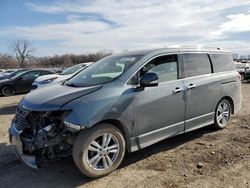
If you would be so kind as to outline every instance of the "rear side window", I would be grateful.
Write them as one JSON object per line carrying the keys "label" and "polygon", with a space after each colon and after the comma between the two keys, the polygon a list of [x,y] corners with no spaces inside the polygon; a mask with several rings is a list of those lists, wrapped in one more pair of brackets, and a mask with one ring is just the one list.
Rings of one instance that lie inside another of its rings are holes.
{"label": "rear side window", "polygon": [[23,78],[30,79],[34,79],[40,75],[40,72],[36,71],[31,71],[33,72],[29,72],[22,75]]}
{"label": "rear side window", "polygon": [[44,75],[53,74],[51,72],[47,71],[42,71],[41,70],[40,75]]}
{"label": "rear side window", "polygon": [[235,70],[235,67],[231,54],[210,54],[210,57],[213,65],[214,71],[215,72],[219,72],[226,71]]}
{"label": "rear side window", "polygon": [[211,65],[210,61],[207,54],[184,54],[185,70],[185,77],[191,77],[205,74],[209,74],[212,72]]}

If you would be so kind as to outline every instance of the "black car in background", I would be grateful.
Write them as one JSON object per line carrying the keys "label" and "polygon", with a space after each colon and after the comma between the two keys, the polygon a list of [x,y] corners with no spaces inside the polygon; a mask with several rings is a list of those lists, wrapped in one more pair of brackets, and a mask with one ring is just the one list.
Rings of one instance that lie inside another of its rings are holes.
{"label": "black car in background", "polygon": [[8,79],[0,80],[0,93],[5,96],[10,96],[15,94],[16,93],[27,92],[31,90],[32,84],[35,79],[39,76],[51,74],[53,74],[53,72],[45,70],[29,70],[22,73],[16,75]]}
{"label": "black car in background", "polygon": [[0,80],[9,79],[13,77],[26,71],[30,69],[20,69],[15,71],[14,71],[7,74],[5,74],[5,73],[0,76]]}

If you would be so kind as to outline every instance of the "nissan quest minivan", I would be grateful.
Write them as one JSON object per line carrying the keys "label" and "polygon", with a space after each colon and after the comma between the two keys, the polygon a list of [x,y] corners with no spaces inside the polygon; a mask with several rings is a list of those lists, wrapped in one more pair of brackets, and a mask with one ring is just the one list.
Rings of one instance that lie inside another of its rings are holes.
{"label": "nissan quest minivan", "polygon": [[15,151],[22,161],[30,167],[37,168],[45,161],[71,155],[76,165],[82,173],[89,177],[96,178],[104,176],[115,170],[123,160],[125,151],[133,152],[167,138],[191,131],[205,126],[212,125],[219,129],[223,129],[228,125],[231,115],[237,112],[241,106],[241,79],[235,68],[231,54],[218,48],[209,48],[184,47],[180,48],[169,48],[121,53],[121,54],[105,57],[67,81],[39,89],[28,94],[21,100],[9,131],[10,141],[15,147]]}

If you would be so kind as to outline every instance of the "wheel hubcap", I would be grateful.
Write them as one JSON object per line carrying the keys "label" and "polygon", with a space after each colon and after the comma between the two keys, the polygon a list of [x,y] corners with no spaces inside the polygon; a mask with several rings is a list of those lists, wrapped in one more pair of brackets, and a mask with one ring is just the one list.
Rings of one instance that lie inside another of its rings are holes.
{"label": "wheel hubcap", "polygon": [[230,111],[229,105],[225,102],[223,103],[221,103],[218,108],[217,113],[217,121],[220,125],[225,126],[227,123],[229,119]]}
{"label": "wheel hubcap", "polygon": [[4,94],[9,95],[13,93],[12,90],[13,89],[7,88],[4,89]]}
{"label": "wheel hubcap", "polygon": [[87,161],[90,167],[94,169],[95,170],[103,170],[107,169],[113,165],[116,161],[118,156],[120,147],[119,144],[118,140],[113,134],[109,133],[106,133],[99,136],[95,139],[89,144],[87,153],[88,157]]}

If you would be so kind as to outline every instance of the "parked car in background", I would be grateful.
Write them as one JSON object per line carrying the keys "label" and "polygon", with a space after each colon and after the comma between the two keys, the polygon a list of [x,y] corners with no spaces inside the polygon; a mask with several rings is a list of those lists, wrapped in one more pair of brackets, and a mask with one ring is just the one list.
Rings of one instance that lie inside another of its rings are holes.
{"label": "parked car in background", "polygon": [[228,125],[231,115],[237,112],[241,106],[241,85],[240,76],[237,72],[231,54],[218,48],[186,48],[170,48],[130,52],[109,56],[102,59],[65,82],[56,84],[33,91],[25,96],[20,102],[9,132],[11,142],[16,147],[16,152],[24,163],[34,168],[41,164],[41,159],[53,160],[62,156],[73,155],[74,162],[80,171],[87,176],[94,178],[98,178],[106,175],[118,168],[122,161],[126,150],[132,152],[148,146],[167,138],[194,130],[205,126],[212,125],[218,129],[223,129]]}
{"label": "parked car in background", "polygon": [[39,76],[44,75],[53,74],[52,72],[45,70],[29,70],[24,72],[23,72],[20,74],[18,74],[8,79],[0,80],[0,91],[2,95],[6,96],[10,96],[15,94],[16,93],[27,92],[31,90],[32,84],[35,79]]}
{"label": "parked car in background", "polygon": [[0,80],[6,79],[10,79],[10,78],[22,73],[23,72],[27,71],[28,70],[30,69],[20,69],[18,70],[17,70],[7,74],[0,75]]}
{"label": "parked car in background", "polygon": [[241,76],[242,81],[246,81],[250,80],[250,65],[247,63],[237,63],[239,62],[235,63],[237,71],[238,71]]}
{"label": "parked car in background", "polygon": [[3,71],[0,76],[6,76],[18,70],[19,69],[10,69]]}
{"label": "parked car in background", "polygon": [[42,76],[40,76],[34,81],[32,85],[32,89],[41,88],[39,87],[49,86],[47,85],[56,83],[61,82],[70,78],[78,73],[92,64],[94,62],[85,62],[87,63],[83,63],[75,65],[66,69],[60,73],[58,74],[54,74]]}
{"label": "parked car in background", "polygon": [[6,70],[4,69],[0,69],[0,75]]}

